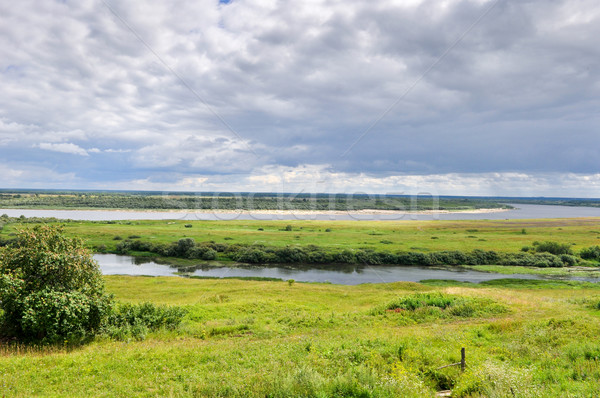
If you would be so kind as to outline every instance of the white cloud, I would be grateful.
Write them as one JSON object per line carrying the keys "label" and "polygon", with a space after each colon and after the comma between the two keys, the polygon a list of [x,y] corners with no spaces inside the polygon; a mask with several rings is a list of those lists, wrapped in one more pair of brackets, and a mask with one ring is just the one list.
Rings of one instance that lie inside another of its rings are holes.
{"label": "white cloud", "polygon": [[37,146],[41,149],[58,152],[78,155],[83,156],[89,156],[87,151],[75,144],[71,143],[41,143]]}
{"label": "white cloud", "polygon": [[58,173],[43,167],[17,166],[9,166],[0,164],[0,184],[5,188],[72,188],[85,183],[77,178],[75,173]]}
{"label": "white cloud", "polygon": [[[7,164],[55,168],[59,174],[76,173],[81,185],[108,184],[127,181],[168,186],[179,185],[190,175],[201,179],[188,185],[261,187],[293,181],[335,179],[338,189],[381,189],[436,185],[448,180],[453,192],[462,188],[470,192],[566,192],[563,183],[574,193],[589,192],[585,180],[556,178],[548,176],[593,176],[598,171],[600,107],[600,52],[595,39],[600,33],[600,6],[596,0],[500,2],[438,63],[434,62],[493,4],[491,0],[332,1],[320,0],[295,4],[249,0],[220,5],[214,0],[157,3],[142,0],[108,3],[150,47],[150,51],[101,1],[39,2],[27,0],[0,4],[0,155]],[[31,157],[31,147],[77,155],[68,161]],[[163,59],[189,86],[185,85],[161,63]],[[362,136],[355,147],[342,157],[348,147]],[[396,105],[370,128],[392,104]],[[519,174],[532,184],[519,183]]]}
{"label": "white cloud", "polygon": [[[167,191],[184,191],[197,192],[201,191],[234,192],[242,191],[288,193],[292,192],[315,193],[332,193],[361,194],[367,193],[416,195],[421,194],[433,195],[512,196],[597,197],[600,190],[600,174],[547,173],[543,174],[508,173],[459,173],[424,175],[392,175],[384,177],[359,173],[348,173],[332,172],[328,165],[305,165],[297,167],[268,166],[256,171],[252,174],[180,176],[170,181],[163,180],[141,179],[119,183],[113,188]],[[105,188],[96,184],[93,188]]]}
{"label": "white cloud", "polygon": [[103,151],[107,153],[128,153],[132,151],[129,149],[107,149]]}

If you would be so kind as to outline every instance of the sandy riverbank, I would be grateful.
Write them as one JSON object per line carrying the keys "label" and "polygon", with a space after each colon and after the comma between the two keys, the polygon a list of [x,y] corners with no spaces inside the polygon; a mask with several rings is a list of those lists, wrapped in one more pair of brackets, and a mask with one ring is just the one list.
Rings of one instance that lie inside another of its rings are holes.
{"label": "sandy riverbank", "polygon": [[156,213],[176,213],[199,214],[280,214],[284,215],[288,214],[305,215],[343,215],[347,214],[368,215],[384,215],[407,214],[424,215],[447,214],[480,214],[504,212],[509,211],[514,209],[497,209],[499,208],[487,209],[453,210],[421,210],[417,211],[405,210],[380,210],[374,209],[352,210],[298,210],[288,209],[284,210],[278,209],[244,210],[216,209],[105,209],[87,208],[65,209],[58,209],[54,208],[50,209],[38,208],[17,208],[5,210],[48,210],[64,212],[90,211],[97,212],[116,212],[123,213],[127,212]]}
{"label": "sandy riverbank", "polygon": [[184,211],[190,213],[207,213],[230,214],[286,214],[309,215],[341,215],[348,214],[371,215],[383,215],[406,214],[426,215],[445,214],[455,213],[464,214],[477,214],[494,213],[508,211],[513,209],[484,209],[462,210],[426,210],[416,211],[364,209],[365,210],[282,210],[278,209],[266,210],[244,210],[201,209],[197,210],[167,210],[173,212]]}

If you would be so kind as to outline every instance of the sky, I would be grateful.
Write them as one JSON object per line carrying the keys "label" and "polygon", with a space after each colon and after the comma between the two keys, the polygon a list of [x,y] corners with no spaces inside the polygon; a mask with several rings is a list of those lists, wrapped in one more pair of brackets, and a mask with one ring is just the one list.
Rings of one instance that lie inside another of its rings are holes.
{"label": "sky", "polygon": [[324,192],[410,194],[600,197],[600,3],[596,0],[385,0],[371,1],[181,0],[171,1],[61,0],[0,2],[0,188],[110,189],[180,191]]}

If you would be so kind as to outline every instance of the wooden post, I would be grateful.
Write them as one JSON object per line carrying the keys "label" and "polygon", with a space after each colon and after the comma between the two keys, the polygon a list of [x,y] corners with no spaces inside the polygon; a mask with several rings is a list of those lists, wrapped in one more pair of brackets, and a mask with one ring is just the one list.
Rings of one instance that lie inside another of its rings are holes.
{"label": "wooden post", "polygon": [[466,363],[466,358],[465,347],[461,348],[461,363],[460,361],[461,371],[463,372],[465,371]]}

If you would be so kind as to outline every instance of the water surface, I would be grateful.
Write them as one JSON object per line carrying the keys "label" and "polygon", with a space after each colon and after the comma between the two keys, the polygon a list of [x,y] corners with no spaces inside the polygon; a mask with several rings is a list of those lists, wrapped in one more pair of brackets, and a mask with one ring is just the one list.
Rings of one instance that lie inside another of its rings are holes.
{"label": "water surface", "polygon": [[476,283],[484,281],[509,278],[528,279],[559,279],[597,282],[597,278],[574,277],[552,278],[541,275],[515,274],[510,275],[490,273],[464,269],[446,269],[430,267],[402,266],[345,266],[337,265],[326,268],[317,268],[307,267],[302,269],[290,268],[279,266],[208,267],[193,269],[178,268],[156,263],[152,261],[141,264],[136,264],[136,259],[130,256],[123,256],[111,254],[96,254],[95,258],[99,263],[103,274],[108,275],[118,274],[125,275],[171,276],[177,275],[215,277],[219,278],[228,277],[253,277],[276,278],[286,280],[292,279],[303,282],[326,282],[345,285],[354,285],[366,283],[387,283],[401,281],[417,282],[429,279],[443,279]]}
{"label": "water surface", "polygon": [[600,208],[587,207],[513,204],[516,209],[499,212],[483,213],[453,213],[431,214],[418,214],[403,212],[380,214],[341,213],[321,214],[288,213],[284,214],[242,213],[230,213],[208,212],[199,213],[188,211],[133,211],[111,210],[56,210],[34,209],[0,209],[0,214],[6,214],[12,217],[18,217],[22,215],[26,217],[52,217],[64,219],[98,221],[119,220],[167,220],[171,219],[188,220],[360,220],[368,221],[373,220],[391,221],[396,220],[478,220],[487,219],[491,220],[514,219],[559,218],[594,217],[600,217]]}

